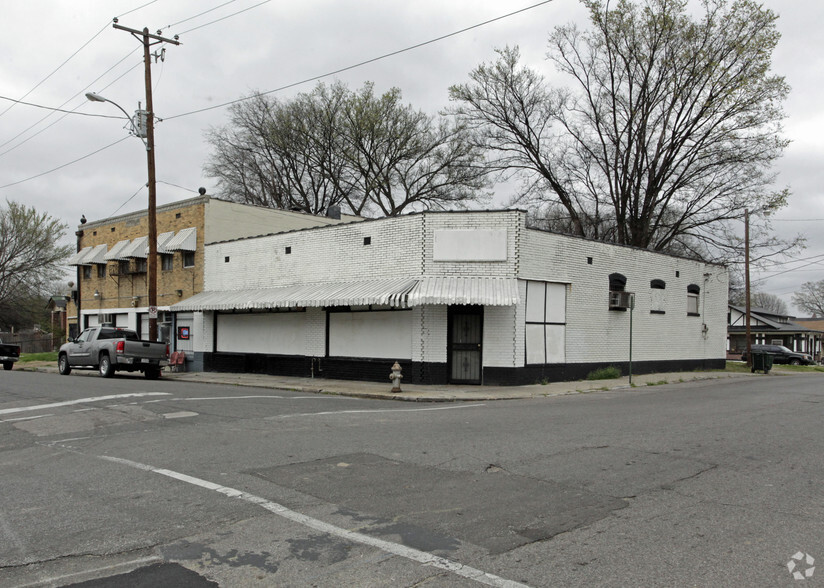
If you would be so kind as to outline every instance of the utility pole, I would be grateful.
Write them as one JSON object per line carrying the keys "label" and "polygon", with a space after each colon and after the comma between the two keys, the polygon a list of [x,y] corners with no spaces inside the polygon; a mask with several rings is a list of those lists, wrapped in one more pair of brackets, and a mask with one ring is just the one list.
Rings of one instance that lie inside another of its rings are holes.
{"label": "utility pole", "polygon": [[750,290],[750,263],[749,240],[749,211],[745,208],[745,300],[746,348],[747,366],[753,366],[751,342],[751,313]]}
{"label": "utility pole", "polygon": [[144,49],[146,112],[146,141],[148,176],[148,191],[149,195],[148,210],[148,234],[149,248],[147,264],[148,280],[149,340],[157,341],[157,234],[156,211],[156,188],[154,134],[154,115],[152,97],[151,70],[151,58],[150,47],[156,44],[166,42],[176,45],[180,44],[177,38],[170,39],[157,35],[150,34],[147,27],[140,31],[119,25],[115,17],[113,28],[126,31],[142,42]]}

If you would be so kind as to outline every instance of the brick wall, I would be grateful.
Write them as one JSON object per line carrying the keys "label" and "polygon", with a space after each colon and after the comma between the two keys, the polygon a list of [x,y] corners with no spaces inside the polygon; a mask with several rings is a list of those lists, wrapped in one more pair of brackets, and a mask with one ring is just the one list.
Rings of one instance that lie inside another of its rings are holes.
{"label": "brick wall", "polygon": [[[537,231],[529,230],[522,248],[521,278],[570,283],[567,293],[567,328],[566,355],[568,363],[623,361],[628,358],[629,311],[609,311],[608,306],[609,274],[616,272],[627,276],[626,290],[636,294],[633,315],[633,359],[640,361],[723,358],[725,353],[728,274],[724,267],[674,257],[634,248],[617,246]],[[699,316],[687,316],[687,287],[690,283],[700,286]],[[652,314],[654,307],[650,284],[653,279],[663,280],[666,285],[659,304],[666,314]]]}

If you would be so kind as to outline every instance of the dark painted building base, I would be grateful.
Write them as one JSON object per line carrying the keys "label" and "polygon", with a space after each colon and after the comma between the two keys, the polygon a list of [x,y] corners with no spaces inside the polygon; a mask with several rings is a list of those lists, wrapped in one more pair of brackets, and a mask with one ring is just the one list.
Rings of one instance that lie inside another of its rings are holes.
{"label": "dark painted building base", "polygon": [[[315,358],[303,356],[269,355],[236,353],[205,353],[196,355],[198,366],[202,365],[204,371],[269,374],[274,375],[383,382],[389,382],[389,374],[394,360],[326,357]],[[483,385],[525,385],[549,382],[584,380],[592,372],[598,369],[613,366],[621,370],[622,375],[629,374],[629,364],[625,362],[531,365],[518,368],[483,367]],[[632,373],[637,375],[653,373],[725,369],[725,358],[711,359],[632,362]],[[401,361],[404,384],[449,384],[447,363],[429,363]]]}

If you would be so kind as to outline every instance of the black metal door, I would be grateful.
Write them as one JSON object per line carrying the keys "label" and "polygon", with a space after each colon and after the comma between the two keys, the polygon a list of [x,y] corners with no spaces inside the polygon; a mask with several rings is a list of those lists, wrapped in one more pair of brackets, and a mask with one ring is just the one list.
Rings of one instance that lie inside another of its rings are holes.
{"label": "black metal door", "polygon": [[456,306],[449,308],[448,317],[448,367],[450,383],[459,383],[482,384],[482,350],[483,328],[483,306]]}

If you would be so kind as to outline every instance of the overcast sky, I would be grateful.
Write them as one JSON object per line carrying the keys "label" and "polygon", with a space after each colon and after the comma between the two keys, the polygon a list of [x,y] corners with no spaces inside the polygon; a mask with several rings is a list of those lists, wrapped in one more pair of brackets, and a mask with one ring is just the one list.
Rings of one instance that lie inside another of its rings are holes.
{"label": "overcast sky", "polygon": [[[180,36],[181,46],[166,45],[165,61],[152,65],[155,113],[163,120],[156,127],[158,205],[195,196],[199,186],[220,197],[201,169],[209,154],[203,131],[227,123],[227,108],[217,106],[257,91],[265,92],[291,86],[273,94],[284,99],[312,89],[320,76],[429,41],[537,4],[539,0],[418,0],[414,2],[390,0],[154,0],[82,0],[78,2],[30,0],[4,3],[0,44],[0,96],[86,114],[123,116],[114,105],[88,102],[83,94],[93,90],[132,112],[145,99],[141,43],[127,32],[111,28],[112,18],[118,15],[121,26]],[[95,220],[146,208],[146,158],[143,144],[124,130],[125,120],[60,113],[0,99],[0,198],[25,203],[69,223],[71,240],[81,215]],[[820,90],[824,87],[824,53],[820,25],[824,20],[824,3],[819,0],[767,1],[763,3],[778,13],[782,39],[774,56],[774,72],[786,77],[793,90],[786,105],[786,136],[793,141],[779,165],[778,186],[792,189],[791,204],[776,217],[775,231],[786,238],[802,232],[808,239],[808,248],[794,260],[759,276],[758,288],[780,296],[787,302],[804,281],[824,280],[824,120]],[[448,86],[466,81],[469,72],[481,62],[494,60],[494,48],[518,44],[526,62],[539,68],[546,77],[563,82],[545,59],[548,33],[554,26],[572,21],[586,26],[587,14],[577,0],[556,0],[424,46],[322,79],[341,79],[353,89],[373,80],[379,93],[396,86],[403,91],[404,101],[433,114],[448,106]]]}

